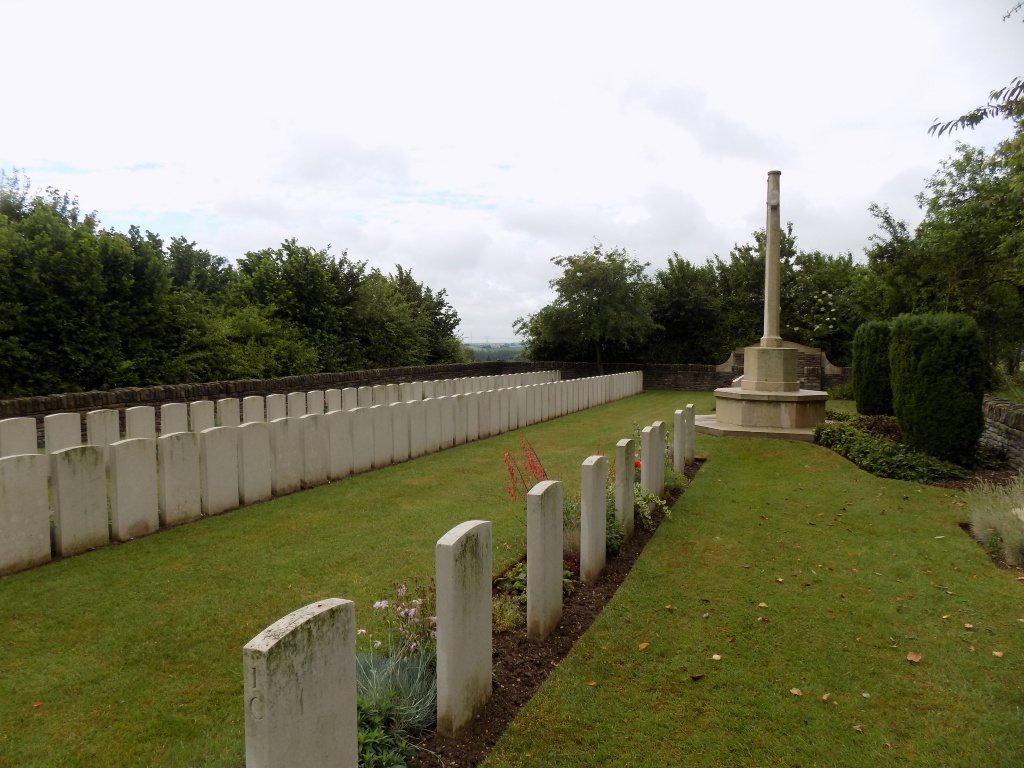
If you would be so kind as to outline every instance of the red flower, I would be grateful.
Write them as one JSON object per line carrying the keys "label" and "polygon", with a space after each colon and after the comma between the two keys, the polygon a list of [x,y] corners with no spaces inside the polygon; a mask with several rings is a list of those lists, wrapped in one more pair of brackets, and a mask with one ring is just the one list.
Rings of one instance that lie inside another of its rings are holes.
{"label": "red flower", "polygon": [[635,461],[634,467],[638,469],[641,468],[641,462],[639,461]]}

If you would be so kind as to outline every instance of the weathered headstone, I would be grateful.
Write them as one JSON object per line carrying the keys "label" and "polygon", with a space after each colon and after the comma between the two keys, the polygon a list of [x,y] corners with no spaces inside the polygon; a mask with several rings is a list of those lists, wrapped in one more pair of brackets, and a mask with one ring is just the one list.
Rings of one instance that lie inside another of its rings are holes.
{"label": "weathered headstone", "polygon": [[456,526],[439,539],[435,548],[437,605],[437,730],[443,735],[451,737],[458,735],[482,709],[492,695],[491,579],[492,575],[491,522],[472,520]]}
{"label": "weathered headstone", "polygon": [[440,429],[439,433],[440,437],[439,446],[442,450],[452,447],[454,443],[455,425],[455,420],[454,403],[451,397],[447,396],[438,397],[438,403],[440,411]]}
{"label": "weathered headstone", "polygon": [[385,404],[388,405],[399,401],[399,388],[397,384],[391,383],[386,385],[385,386]]}
{"label": "weathered headstone", "polygon": [[263,396],[248,396],[242,399],[242,423],[264,423],[265,419],[265,404]]}
{"label": "weathered headstone", "polygon": [[306,402],[306,413],[309,414],[321,415],[325,413],[325,399],[323,390],[312,390],[307,393]]}
{"label": "weathered headstone", "polygon": [[224,427],[237,427],[241,424],[239,401],[237,398],[223,398],[216,401],[216,414],[218,425]]}
{"label": "weathered headstone", "polygon": [[423,401],[426,421],[426,433],[425,449],[426,453],[434,453],[441,449],[441,401],[437,398],[430,398]]}
{"label": "weathered headstone", "polygon": [[414,399],[407,402],[408,409],[410,452],[410,458],[414,459],[424,455],[426,448],[426,411],[423,400]]}
{"label": "weathered headstone", "polygon": [[287,394],[287,414],[289,418],[297,418],[306,415],[306,393],[302,392],[292,392]]}
{"label": "weathered headstone", "polygon": [[[118,411],[111,409],[101,409],[86,413],[87,444],[103,448],[105,457],[109,457],[108,445],[121,440]],[[33,439],[35,433],[33,424]]]}
{"label": "weathered headstone", "polygon": [[184,403],[166,403],[160,406],[160,435],[168,435],[176,433],[188,431],[188,406]]}
{"label": "weathered headstone", "polygon": [[607,512],[606,493],[607,459],[600,455],[592,455],[583,462],[581,476],[580,576],[582,582],[588,585],[595,584],[606,563],[606,528]]}
{"label": "weathered headstone", "polygon": [[342,388],[342,410],[350,411],[359,406],[358,399],[358,392],[356,388],[350,387]]}
{"label": "weathered headstone", "polygon": [[356,768],[358,761],[356,690],[356,633],[354,604],[348,600],[328,598],[306,606],[277,621],[247,643],[243,649],[246,768],[288,768],[329,766],[341,768]]}
{"label": "weathered headstone", "polygon": [[159,473],[159,489],[158,508],[160,525],[165,528],[198,520],[201,516],[202,506],[201,499],[199,433],[186,432],[163,436],[157,439],[157,454]]}
{"label": "weathered headstone", "polygon": [[352,437],[352,417],[348,411],[342,409],[330,412],[326,416],[328,426],[329,452],[329,462],[328,475],[332,481],[341,479],[348,476],[352,473],[353,448]]}
{"label": "weathered headstone", "polygon": [[694,463],[695,459],[695,451],[696,417],[694,404],[687,404],[684,412],[685,416],[685,432],[683,438],[683,458],[684,466]]}
{"label": "weathered headstone", "polygon": [[326,412],[329,413],[342,410],[342,396],[341,389],[327,389],[325,393],[326,408]]}
{"label": "weathered headstone", "polygon": [[392,458],[395,463],[408,461],[410,453],[410,432],[408,402],[397,401],[387,406],[389,413],[389,420],[392,426]]}
{"label": "weathered headstone", "polygon": [[371,390],[372,394],[372,405],[386,405],[386,389],[384,385],[374,385]]}
{"label": "weathered headstone", "polygon": [[467,421],[468,411],[466,395],[460,393],[451,397],[452,402],[454,419],[454,425],[453,444],[457,446],[467,442]]}
{"label": "weathered headstone", "polygon": [[270,422],[271,474],[271,486],[273,496],[278,497],[300,490],[304,468],[302,422],[297,418],[288,417]]}
{"label": "weathered headstone", "polygon": [[654,421],[651,426],[656,430],[655,447],[656,493],[660,498],[664,492],[665,482],[666,446],[667,428],[664,422],[660,421]]}
{"label": "weathered headstone", "polygon": [[370,386],[360,386],[357,390],[357,407],[370,408],[373,404],[373,392]]}
{"label": "weathered headstone", "polygon": [[352,416],[353,470],[354,475],[371,470],[375,453],[374,444],[374,431],[373,416],[369,407],[360,406],[350,412]]}
{"label": "weathered headstone", "polygon": [[645,426],[641,432],[641,487],[653,494],[658,495],[655,450],[657,439],[657,430],[652,426]]}
{"label": "weathered headstone", "polygon": [[239,507],[237,427],[215,427],[200,432],[200,455],[202,490],[202,507],[204,515],[211,516],[235,509]]}
{"label": "weathered headstone", "polygon": [[266,396],[265,400],[266,408],[266,421],[269,423],[273,421],[287,417],[287,399],[285,395],[281,394],[273,394]]}
{"label": "weathered headstone", "polygon": [[328,428],[325,415],[314,413],[301,417],[303,438],[303,480],[308,488],[325,484],[328,480],[330,446]]}
{"label": "weathered headstone", "polygon": [[52,454],[58,451],[82,445],[81,416],[77,413],[58,413],[44,416],[44,436],[46,453]]}
{"label": "weathered headstone", "polygon": [[48,491],[47,480],[50,458],[34,452],[30,454],[14,455],[0,459],[0,576],[28,569],[51,561]]}
{"label": "weathered headstone", "polygon": [[527,636],[534,641],[543,641],[558,624],[562,615],[563,557],[563,490],[561,481],[541,481],[527,493]]}
{"label": "weathered headstone", "polygon": [[625,540],[629,541],[634,535],[635,497],[634,487],[635,481],[635,442],[631,439],[621,439],[616,443],[615,464],[615,495],[616,521],[623,526]]}
{"label": "weathered headstone", "polygon": [[137,406],[125,409],[125,439],[156,439],[155,408],[151,406]]}
{"label": "weathered headstone", "polygon": [[136,438],[117,442],[109,446],[111,525],[113,540],[126,541],[147,535],[159,529],[156,438]]}
{"label": "weathered headstone", "polygon": [[37,431],[35,418],[25,417],[14,417],[0,420],[0,457],[28,454],[35,454],[37,450]]}
{"label": "weathered headstone", "polygon": [[59,554],[68,557],[109,543],[109,529],[107,511],[107,477],[103,449],[95,446],[80,446],[58,451],[50,456],[53,494],[56,549]]}
{"label": "weathered headstone", "polygon": [[189,404],[190,426],[192,432],[198,434],[205,430],[216,426],[215,417],[215,409],[213,401],[196,401]]}
{"label": "weathered headstone", "polygon": [[245,506],[270,499],[272,495],[272,485],[271,481],[272,471],[270,441],[270,426],[263,421],[243,424],[237,429],[238,485],[240,505]]}
{"label": "weathered headstone", "polygon": [[373,465],[375,469],[391,465],[393,461],[393,443],[392,426],[387,405],[373,405],[370,409],[373,428]]}

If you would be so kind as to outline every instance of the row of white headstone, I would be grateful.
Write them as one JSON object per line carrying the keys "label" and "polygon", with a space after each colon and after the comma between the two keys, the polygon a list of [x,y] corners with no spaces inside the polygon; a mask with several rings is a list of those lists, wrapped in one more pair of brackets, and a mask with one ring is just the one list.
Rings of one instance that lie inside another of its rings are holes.
{"label": "row of white headstone", "polygon": [[[51,559],[50,526],[47,478],[52,478],[55,552],[66,557],[116,541],[126,541],[169,527],[378,468],[594,406],[643,391],[639,372],[417,399],[325,412],[321,409],[299,416],[299,394],[305,405],[331,403],[324,393],[296,393],[290,416],[229,426],[204,427],[196,416],[214,404],[204,400],[205,409],[191,408],[192,425],[201,431],[166,431],[162,435],[62,448],[44,456],[33,452],[0,458],[0,576],[44,563]],[[118,412],[106,411],[116,431]],[[266,415],[274,415],[269,396]],[[345,390],[337,391],[344,405]]]}
{"label": "row of white headstone", "polygon": [[[286,766],[357,766],[355,605],[349,600],[331,598],[302,607],[264,630],[243,647],[246,760],[248,768],[282,768]],[[437,729],[448,737],[459,734],[482,709],[492,695],[492,541],[490,521],[473,520],[458,525],[439,539],[435,547],[435,575],[437,602]],[[533,641],[543,641],[558,625],[562,615],[563,575],[563,490],[561,481],[542,481],[527,493],[527,634]],[[581,467],[581,581],[594,584],[605,566],[607,456],[589,456]],[[634,509],[635,441],[627,438],[616,443],[615,464],[616,517],[631,537]],[[694,407],[675,411],[674,468],[681,471],[694,460]],[[644,463],[661,466],[661,480],[664,484],[665,447],[664,422],[656,422],[644,430]],[[645,486],[661,494],[663,487]],[[323,728],[325,721],[337,727]]]}

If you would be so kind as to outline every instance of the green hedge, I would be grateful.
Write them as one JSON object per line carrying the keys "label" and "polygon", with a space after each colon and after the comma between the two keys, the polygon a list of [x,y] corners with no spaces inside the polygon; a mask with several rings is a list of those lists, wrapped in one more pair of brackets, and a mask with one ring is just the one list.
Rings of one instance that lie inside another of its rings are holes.
{"label": "green hedge", "polygon": [[893,415],[893,396],[890,378],[889,349],[890,345],[890,323],[880,321],[872,321],[859,326],[853,338],[852,383],[858,413],[866,415]]}
{"label": "green hedge", "polygon": [[962,463],[974,456],[984,425],[982,403],[986,370],[980,330],[974,319],[964,314],[934,314],[930,315],[900,315],[891,323],[890,364],[894,411],[907,445],[944,460]]}

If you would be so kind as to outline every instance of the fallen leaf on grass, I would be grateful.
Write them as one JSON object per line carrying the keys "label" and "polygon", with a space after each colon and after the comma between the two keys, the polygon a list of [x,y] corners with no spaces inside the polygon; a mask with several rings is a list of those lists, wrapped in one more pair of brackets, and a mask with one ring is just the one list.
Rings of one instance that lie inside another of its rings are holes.
{"label": "fallen leaf on grass", "polygon": [[821,700],[821,701],[826,702],[830,699],[831,694],[830,693],[826,693],[822,695]]}
{"label": "fallen leaf on grass", "polygon": [[870,698],[870,694],[866,692],[865,692],[861,694],[863,698],[867,699]]}
{"label": "fallen leaf on grass", "polygon": [[784,579],[780,577],[778,578],[776,578],[776,582],[779,583],[783,583],[784,581]]}
{"label": "fallen leaf on grass", "polygon": [[701,674],[695,674],[691,675],[691,680],[696,682],[704,678],[705,677],[704,673],[699,673]]}
{"label": "fallen leaf on grass", "polygon": [[860,733],[864,733],[864,728],[860,725],[855,725],[853,726],[852,726],[854,730]]}
{"label": "fallen leaf on grass", "polygon": [[1002,651],[992,651],[993,655],[999,658],[1002,658],[1004,654]]}
{"label": "fallen leaf on grass", "polygon": [[920,662],[922,657],[920,653],[914,652],[909,652],[906,657],[909,662],[916,664]]}
{"label": "fallen leaf on grass", "polygon": [[596,686],[596,681],[590,681],[589,683],[588,681],[588,686],[592,686],[591,687]]}
{"label": "fallen leaf on grass", "polygon": [[39,701],[37,701],[33,703],[33,708],[39,708],[41,705],[42,707],[43,702]]}
{"label": "fallen leaf on grass", "polygon": [[760,602],[757,607],[760,608],[768,608],[768,605],[764,602]]}
{"label": "fallen leaf on grass", "polygon": [[711,658],[712,658],[712,660],[718,661],[722,659],[722,656],[718,654],[714,654]]}
{"label": "fallen leaf on grass", "polygon": [[640,649],[638,650],[645,650],[648,646],[649,648],[649,642],[644,642],[639,644],[638,648]]}
{"label": "fallen leaf on grass", "polygon": [[802,696],[803,694],[802,690],[798,688],[795,687],[790,689],[790,693],[796,696]]}
{"label": "fallen leaf on grass", "polygon": [[964,626],[965,629],[969,630],[973,630],[973,625],[969,623],[965,623]]}

